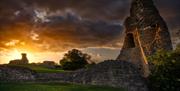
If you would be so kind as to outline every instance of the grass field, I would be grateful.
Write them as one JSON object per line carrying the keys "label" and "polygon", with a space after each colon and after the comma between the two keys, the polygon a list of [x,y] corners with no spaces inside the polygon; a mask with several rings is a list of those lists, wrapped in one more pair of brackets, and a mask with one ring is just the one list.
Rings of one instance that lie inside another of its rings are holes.
{"label": "grass field", "polygon": [[81,85],[66,84],[54,83],[45,83],[47,84],[43,83],[0,83],[0,91],[126,91],[126,90],[119,88],[108,87],[102,86],[103,87],[97,86]]}
{"label": "grass field", "polygon": [[52,69],[39,65],[34,65],[29,64],[25,65],[7,65],[10,66],[21,67],[28,68],[35,71],[39,73],[55,73],[64,72],[64,70],[60,69]]}

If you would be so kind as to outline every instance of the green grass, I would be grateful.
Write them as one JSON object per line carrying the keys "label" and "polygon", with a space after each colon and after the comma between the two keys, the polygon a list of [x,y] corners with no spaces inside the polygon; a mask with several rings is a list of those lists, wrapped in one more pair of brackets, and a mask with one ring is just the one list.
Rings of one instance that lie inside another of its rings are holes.
{"label": "green grass", "polygon": [[64,70],[60,69],[51,69],[40,65],[36,65],[28,64],[26,65],[9,65],[7,66],[21,67],[28,68],[39,73],[55,73],[66,72]]}
{"label": "green grass", "polygon": [[127,91],[121,88],[117,88],[102,86],[103,87],[98,86],[84,85],[78,85],[68,84],[52,83],[45,83],[47,84],[43,83],[4,83],[2,84],[1,82],[0,87],[0,91]]}

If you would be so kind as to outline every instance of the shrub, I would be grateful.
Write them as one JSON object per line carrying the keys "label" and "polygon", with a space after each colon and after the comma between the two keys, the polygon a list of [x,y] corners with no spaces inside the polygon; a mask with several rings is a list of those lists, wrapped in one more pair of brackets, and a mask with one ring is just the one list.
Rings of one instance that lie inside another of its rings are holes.
{"label": "shrub", "polygon": [[180,84],[180,53],[179,46],[177,49],[173,51],[169,51],[169,52],[161,50],[156,53],[152,56],[148,58],[148,59],[150,63],[151,65],[152,63],[151,70],[151,75],[149,77],[149,86],[150,90],[155,91],[180,91],[180,86],[179,88]]}

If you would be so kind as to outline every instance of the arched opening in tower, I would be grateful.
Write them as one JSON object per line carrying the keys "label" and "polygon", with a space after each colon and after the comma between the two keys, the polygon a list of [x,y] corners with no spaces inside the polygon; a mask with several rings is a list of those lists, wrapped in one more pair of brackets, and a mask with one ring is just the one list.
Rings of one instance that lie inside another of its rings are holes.
{"label": "arched opening in tower", "polygon": [[132,33],[128,33],[127,36],[127,48],[134,48],[135,46],[134,37]]}

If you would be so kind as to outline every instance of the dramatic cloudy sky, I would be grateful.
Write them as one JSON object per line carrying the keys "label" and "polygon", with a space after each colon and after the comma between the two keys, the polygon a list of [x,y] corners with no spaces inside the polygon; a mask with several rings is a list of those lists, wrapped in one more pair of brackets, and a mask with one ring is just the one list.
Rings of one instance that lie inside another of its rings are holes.
{"label": "dramatic cloudy sky", "polygon": [[[123,35],[124,30],[122,24],[124,19],[128,16],[130,4],[131,0],[0,0],[0,63],[7,63],[9,60],[19,58],[20,52],[26,52],[31,62],[38,62],[46,60],[52,60],[58,62],[66,51],[73,48],[77,48],[83,51],[92,55],[92,59],[98,62],[107,59],[115,59],[119,53],[121,48],[124,34]],[[157,7],[159,9],[160,13],[167,23],[171,33],[173,42],[175,45],[180,39],[177,37],[180,36],[180,0],[154,0]]]}

